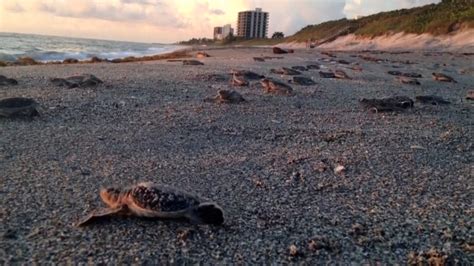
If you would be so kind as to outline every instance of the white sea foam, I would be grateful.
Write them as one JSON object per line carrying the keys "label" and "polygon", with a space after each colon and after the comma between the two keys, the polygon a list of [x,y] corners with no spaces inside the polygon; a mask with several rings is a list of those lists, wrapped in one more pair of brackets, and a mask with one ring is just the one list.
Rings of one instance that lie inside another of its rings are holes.
{"label": "white sea foam", "polygon": [[101,58],[110,60],[132,56],[137,57],[167,53],[183,48],[182,46],[167,44],[154,44],[127,42],[87,39],[37,35],[10,33],[0,33],[0,61],[14,61],[20,57],[30,57],[38,61],[46,62],[51,61],[61,61],[68,58],[72,58],[80,60],[86,60],[95,56]]}

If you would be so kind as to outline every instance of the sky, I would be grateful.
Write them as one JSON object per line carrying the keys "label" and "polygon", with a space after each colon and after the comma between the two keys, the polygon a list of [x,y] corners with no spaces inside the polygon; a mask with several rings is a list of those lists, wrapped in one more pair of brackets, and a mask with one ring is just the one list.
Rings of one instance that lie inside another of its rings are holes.
{"label": "sky", "polygon": [[0,32],[32,33],[39,34],[143,42],[151,42],[170,43],[183,40],[187,40],[193,37],[212,37],[213,27],[230,24],[235,27],[238,11],[254,10],[257,6],[270,13],[269,30],[269,35],[276,31],[281,31],[289,35],[310,24],[317,24],[325,21],[343,18],[352,18],[384,11],[407,8],[440,2],[440,0],[0,0]]}

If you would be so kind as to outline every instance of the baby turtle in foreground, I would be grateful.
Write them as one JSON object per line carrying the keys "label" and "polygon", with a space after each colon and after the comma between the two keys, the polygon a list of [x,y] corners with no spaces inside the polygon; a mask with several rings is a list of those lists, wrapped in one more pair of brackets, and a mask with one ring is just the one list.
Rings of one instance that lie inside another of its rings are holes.
{"label": "baby turtle in foreground", "polygon": [[219,90],[217,96],[216,96],[212,98],[207,98],[203,101],[207,102],[226,103],[239,103],[244,102],[246,101],[241,94],[235,91],[225,90]]}
{"label": "baby turtle in foreground", "polygon": [[15,98],[8,98],[0,100],[0,116],[6,117],[19,116],[25,116],[30,117],[34,116],[39,115],[38,109],[39,105],[34,99],[28,98],[17,97]]}
{"label": "baby turtle in foreground", "polygon": [[215,203],[169,186],[162,185],[149,182],[145,182],[126,188],[117,188],[113,187],[105,188],[100,191],[100,196],[102,200],[107,206],[107,208],[94,211],[75,225],[79,226],[83,226],[100,219],[111,216],[132,216],[153,218],[160,219],[187,219],[195,223],[221,225],[224,221],[224,217],[223,210]]}
{"label": "baby turtle in foreground", "polygon": [[284,75],[299,75],[302,73],[298,71],[290,68],[283,67],[280,69],[271,69],[270,72],[275,74]]}
{"label": "baby turtle in foreground", "polygon": [[248,86],[249,84],[249,82],[243,77],[245,76],[238,76],[240,75],[233,74],[232,81],[232,85],[237,86]]}
{"label": "baby turtle in foreground", "polygon": [[444,82],[451,82],[456,83],[456,81],[451,77],[445,74],[439,73],[432,73],[432,75],[434,79],[434,80]]}
{"label": "baby turtle in foreground", "polygon": [[9,85],[16,85],[18,84],[17,80],[10,78],[8,78],[2,75],[0,75],[0,86]]}
{"label": "baby turtle in foreground", "polygon": [[300,76],[294,76],[292,80],[289,80],[289,83],[305,86],[309,86],[317,84],[312,80],[312,79]]}
{"label": "baby turtle in foreground", "polygon": [[441,105],[451,104],[450,103],[450,102],[438,96],[429,95],[427,96],[417,96],[415,97],[416,101],[424,104]]}
{"label": "baby turtle in foreground", "polygon": [[197,60],[184,60],[182,61],[183,65],[203,65],[205,64]]}
{"label": "baby turtle in foreground", "polygon": [[278,81],[266,78],[260,81],[260,82],[264,89],[266,93],[272,93],[282,95],[291,95],[293,91],[293,90],[290,86]]}

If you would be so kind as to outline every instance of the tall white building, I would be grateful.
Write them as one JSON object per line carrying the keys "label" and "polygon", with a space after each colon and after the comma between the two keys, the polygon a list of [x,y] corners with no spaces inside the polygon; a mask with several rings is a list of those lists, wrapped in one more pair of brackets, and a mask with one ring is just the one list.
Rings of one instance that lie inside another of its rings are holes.
{"label": "tall white building", "polygon": [[267,38],[268,29],[269,13],[267,12],[263,12],[261,8],[256,8],[255,11],[244,11],[238,13],[237,32],[237,36],[250,39],[253,38]]}
{"label": "tall white building", "polygon": [[222,37],[225,38],[230,35],[233,34],[233,27],[232,29],[231,24],[227,24],[222,27]]}
{"label": "tall white building", "polygon": [[230,24],[228,24],[221,27],[215,27],[214,30],[214,34],[213,32],[214,39],[219,40],[225,39],[228,35],[235,33],[232,31],[234,31]]}

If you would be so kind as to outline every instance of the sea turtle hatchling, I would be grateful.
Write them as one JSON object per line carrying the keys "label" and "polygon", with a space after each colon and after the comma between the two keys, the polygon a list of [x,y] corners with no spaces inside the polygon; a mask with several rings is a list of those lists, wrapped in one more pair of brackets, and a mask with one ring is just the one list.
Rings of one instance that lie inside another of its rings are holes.
{"label": "sea turtle hatchling", "polygon": [[149,182],[144,182],[125,188],[112,187],[101,189],[100,194],[101,200],[109,207],[107,208],[94,211],[89,215],[77,223],[76,226],[83,226],[105,217],[114,216],[132,216],[153,218],[160,219],[187,219],[195,223],[219,225],[224,222],[224,216],[222,208],[215,203],[172,187]]}
{"label": "sea turtle hatchling", "polygon": [[442,73],[432,73],[433,79],[437,81],[444,82],[449,82],[458,83],[452,77]]}
{"label": "sea turtle hatchling", "polygon": [[0,100],[0,117],[26,116],[29,117],[39,115],[39,104],[33,99],[29,98],[17,97],[12,98],[7,98]]}
{"label": "sea turtle hatchling", "polygon": [[292,95],[293,91],[293,89],[288,85],[282,82],[268,78],[266,78],[259,81],[266,93],[270,93],[280,95],[288,95],[286,96]]}

